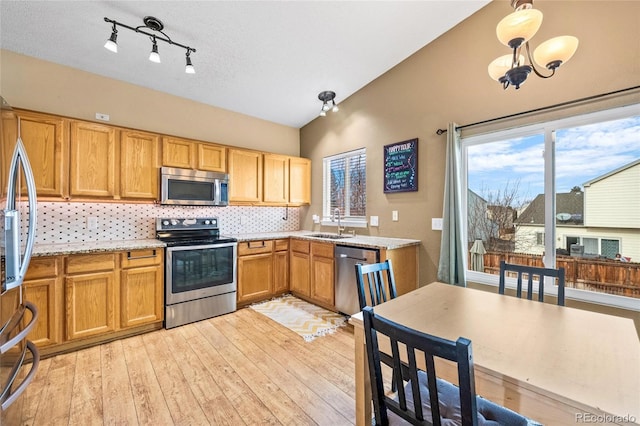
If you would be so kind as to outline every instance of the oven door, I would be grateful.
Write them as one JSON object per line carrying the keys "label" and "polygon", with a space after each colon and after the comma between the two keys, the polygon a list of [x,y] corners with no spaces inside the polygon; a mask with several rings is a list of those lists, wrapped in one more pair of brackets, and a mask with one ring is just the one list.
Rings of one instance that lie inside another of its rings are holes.
{"label": "oven door", "polygon": [[170,247],[166,249],[166,272],[165,276],[166,298],[167,305],[233,292],[237,290],[237,273],[236,268],[237,242],[220,244]]}

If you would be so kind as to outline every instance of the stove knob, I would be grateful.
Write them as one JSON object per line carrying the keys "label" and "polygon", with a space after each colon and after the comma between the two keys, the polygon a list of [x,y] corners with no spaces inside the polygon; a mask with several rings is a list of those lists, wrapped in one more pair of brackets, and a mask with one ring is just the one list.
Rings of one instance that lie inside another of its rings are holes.
{"label": "stove knob", "polygon": [[204,223],[206,225],[210,225],[211,223],[211,221],[209,220],[205,220]]}
{"label": "stove knob", "polygon": [[168,226],[170,222],[168,220],[164,220],[162,223],[162,225],[167,226]]}
{"label": "stove knob", "polygon": [[179,222],[177,220],[173,219],[171,221],[171,225],[175,226],[178,225]]}

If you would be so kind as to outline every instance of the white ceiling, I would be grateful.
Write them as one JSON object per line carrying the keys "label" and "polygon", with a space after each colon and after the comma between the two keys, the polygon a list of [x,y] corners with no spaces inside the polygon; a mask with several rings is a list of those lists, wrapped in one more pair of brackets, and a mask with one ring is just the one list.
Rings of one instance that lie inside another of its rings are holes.
{"label": "white ceiling", "polygon": [[[322,90],[335,90],[338,103],[346,98],[487,4],[490,0],[401,1],[13,1],[1,0],[0,5],[0,46],[4,49],[71,67],[292,127],[299,128],[317,117],[321,104],[317,97]],[[158,41],[162,64],[156,64],[147,60],[152,45],[148,37],[119,27],[117,55],[101,47],[110,35],[111,25],[104,21],[104,16],[133,27],[143,25],[142,18],[151,15],[164,22],[164,31],[173,41],[198,49],[191,55],[196,75],[185,74],[185,49]]]}

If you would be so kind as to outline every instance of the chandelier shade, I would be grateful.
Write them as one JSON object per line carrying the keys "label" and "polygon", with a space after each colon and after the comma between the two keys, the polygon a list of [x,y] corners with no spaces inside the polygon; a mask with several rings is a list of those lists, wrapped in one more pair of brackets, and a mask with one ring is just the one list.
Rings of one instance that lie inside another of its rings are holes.
{"label": "chandelier shade", "polygon": [[535,50],[533,56],[536,63],[549,69],[557,68],[561,63],[565,63],[573,56],[577,49],[579,42],[577,38],[573,36],[559,36],[548,40],[539,45]]}
{"label": "chandelier shade", "polygon": [[539,10],[533,9],[522,9],[508,15],[499,22],[496,28],[496,33],[500,42],[509,47],[515,48],[528,41],[536,34],[542,24],[543,14]]}
{"label": "chandelier shade", "polygon": [[[488,72],[491,78],[497,81],[499,81],[513,65],[513,54],[509,54],[497,58],[489,64],[488,68]],[[520,55],[518,59],[520,63],[524,63],[524,56]]]}

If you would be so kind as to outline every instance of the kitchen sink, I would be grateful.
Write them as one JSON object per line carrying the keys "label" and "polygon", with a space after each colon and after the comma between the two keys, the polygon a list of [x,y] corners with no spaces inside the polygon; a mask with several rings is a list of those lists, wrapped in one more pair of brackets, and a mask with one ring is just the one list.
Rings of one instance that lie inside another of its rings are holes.
{"label": "kitchen sink", "polygon": [[334,239],[338,239],[351,238],[354,236],[352,235],[345,235],[331,234],[325,233],[327,234],[312,234],[307,236],[310,237],[321,238]]}

